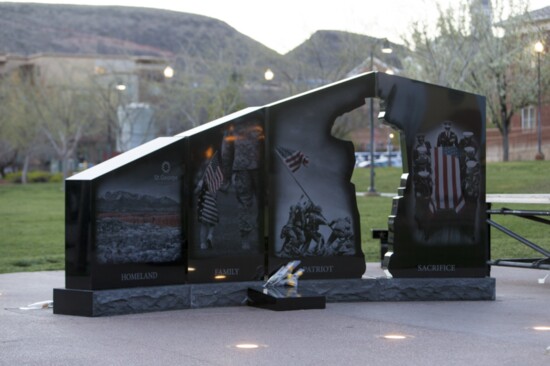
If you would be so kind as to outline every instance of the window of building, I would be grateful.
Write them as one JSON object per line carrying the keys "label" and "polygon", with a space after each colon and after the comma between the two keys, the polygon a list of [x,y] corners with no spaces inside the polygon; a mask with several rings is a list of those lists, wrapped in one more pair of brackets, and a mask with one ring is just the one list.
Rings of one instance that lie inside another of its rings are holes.
{"label": "window of building", "polygon": [[106,73],[106,69],[102,66],[97,66],[97,64],[94,68],[94,73],[97,75],[102,75]]}
{"label": "window of building", "polygon": [[522,130],[530,129],[534,129],[536,125],[536,108],[533,106],[528,106],[521,109],[521,126]]}

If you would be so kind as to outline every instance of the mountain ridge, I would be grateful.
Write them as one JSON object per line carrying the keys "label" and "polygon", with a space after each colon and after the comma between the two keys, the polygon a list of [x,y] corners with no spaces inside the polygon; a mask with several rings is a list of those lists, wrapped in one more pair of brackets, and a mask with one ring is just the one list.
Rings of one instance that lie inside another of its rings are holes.
{"label": "mountain ridge", "polygon": [[308,39],[284,55],[280,54],[248,36],[241,33],[223,21],[202,15],[159,9],[137,7],[15,3],[0,3],[0,54],[15,54],[25,56],[43,53],[147,56],[175,59],[182,66],[207,62],[216,62],[230,69],[254,70],[250,75],[262,75],[267,65],[284,70],[307,70],[310,65],[333,68],[337,67],[351,69],[368,57],[371,44],[377,40],[372,37],[339,31],[327,30],[317,31]]}

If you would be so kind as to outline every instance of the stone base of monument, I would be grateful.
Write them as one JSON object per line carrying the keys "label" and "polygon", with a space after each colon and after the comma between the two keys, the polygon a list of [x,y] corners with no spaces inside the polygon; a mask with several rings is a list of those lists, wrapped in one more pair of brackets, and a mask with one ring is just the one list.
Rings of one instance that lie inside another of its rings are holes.
{"label": "stone base of monument", "polygon": [[310,293],[294,287],[280,287],[272,288],[254,287],[248,289],[248,299],[247,304],[251,306],[278,311],[316,309],[324,309],[326,306],[326,297]]}
{"label": "stone base of monument", "polygon": [[[235,282],[231,283],[177,285],[106,290],[96,290],[54,289],[54,314],[60,314],[95,317],[171,310],[246,305],[249,299],[248,288],[261,288],[262,282]],[[396,301],[452,301],[495,300],[495,278],[384,278],[317,280],[301,280],[298,290],[312,296],[324,297],[328,303],[341,302]]]}

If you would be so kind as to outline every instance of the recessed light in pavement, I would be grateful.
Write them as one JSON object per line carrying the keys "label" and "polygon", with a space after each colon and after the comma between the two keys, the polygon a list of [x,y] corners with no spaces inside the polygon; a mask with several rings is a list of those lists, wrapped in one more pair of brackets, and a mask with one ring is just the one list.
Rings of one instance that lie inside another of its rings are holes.
{"label": "recessed light in pavement", "polygon": [[390,340],[403,340],[409,338],[413,338],[410,336],[399,334],[387,334],[380,337],[382,338]]}
{"label": "recessed light in pavement", "polygon": [[237,344],[233,346],[230,347],[234,348],[233,347],[235,348],[248,350],[261,348],[265,348],[268,346],[264,344],[248,343],[240,343],[242,344]]}

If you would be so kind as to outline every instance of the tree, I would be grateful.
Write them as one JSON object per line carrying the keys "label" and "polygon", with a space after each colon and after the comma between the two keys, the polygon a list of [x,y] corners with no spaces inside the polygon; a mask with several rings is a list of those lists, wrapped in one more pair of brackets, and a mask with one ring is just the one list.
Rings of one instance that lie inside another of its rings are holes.
{"label": "tree", "polygon": [[3,121],[0,121],[0,138],[0,178],[4,177],[6,173],[7,168],[14,165],[17,159],[18,153],[17,149],[13,146],[12,142],[8,139],[5,127]]}
{"label": "tree", "polygon": [[[117,135],[119,132],[119,127],[117,115],[117,110],[122,100],[121,94],[125,92],[122,90],[126,87],[121,80],[117,80],[116,76],[110,75],[106,77],[99,75],[100,76],[92,79],[92,88],[93,92],[91,93],[94,97],[93,102],[97,108],[96,112],[98,119],[104,123],[96,130],[101,134],[106,137],[106,147],[103,153],[102,159],[107,159],[113,156],[116,152],[115,144]],[[99,140],[103,140],[100,136]]]}
{"label": "tree", "polygon": [[176,61],[176,71],[173,77],[162,81],[151,81],[145,89],[159,91],[158,95],[142,94],[143,99],[154,107],[155,113],[155,119],[161,134],[168,135],[186,130],[221,117],[246,107],[242,97],[242,90],[244,86],[244,80],[239,68],[232,69],[224,61],[224,54],[214,54],[211,59],[203,59],[197,56],[191,57],[186,54],[181,54]]}
{"label": "tree", "polygon": [[0,178],[4,177],[7,168],[14,165],[17,158],[18,152],[17,148],[12,141],[11,128],[11,120],[8,116],[6,105],[8,100],[8,89],[6,80],[2,78],[0,81]]}
{"label": "tree", "polygon": [[84,133],[97,126],[94,122],[96,122],[94,106],[90,102],[92,98],[90,91],[80,87],[77,89],[68,89],[64,87],[54,86],[36,90],[35,97],[35,107],[40,119],[40,126],[41,130],[53,148],[62,164],[63,180],[68,176],[69,168],[69,159],[74,157],[78,145]]}
{"label": "tree", "polygon": [[2,136],[6,139],[2,149],[5,155],[2,159],[4,165],[15,165],[17,157],[20,155],[23,159],[23,164],[21,172],[21,182],[26,185],[29,167],[31,159],[35,155],[40,144],[40,135],[39,131],[36,127],[36,114],[34,109],[28,99],[28,94],[32,86],[23,78],[21,73],[17,72],[9,76],[2,79],[0,90],[0,98],[2,101],[1,109],[2,120],[0,123],[2,127]]}
{"label": "tree", "polygon": [[209,121],[207,109],[210,100],[218,92],[207,84],[204,80],[198,79],[186,73],[179,70],[173,78],[164,82],[162,86],[162,92],[157,100],[152,103],[155,110],[155,120],[158,126],[160,135],[170,135],[187,130]]}
{"label": "tree", "polygon": [[208,114],[209,120],[213,120],[229,114],[244,108],[245,106],[241,96],[240,89],[242,87],[243,81],[242,76],[236,72],[232,72],[229,78],[219,88],[217,93],[213,97],[208,106]]}
{"label": "tree", "polygon": [[502,135],[503,147],[503,161],[509,161],[509,145],[508,140],[511,119],[518,110],[534,101],[535,91],[535,71],[531,65],[533,40],[537,35],[528,26],[529,22],[526,2],[510,0],[506,3],[500,0],[490,2],[478,0],[470,2],[462,0],[457,8],[450,7],[446,9],[438,7],[439,13],[434,35],[430,34],[427,24],[415,23],[406,42],[409,47],[415,51],[406,65],[406,73],[411,77],[449,87],[484,95],[486,99],[488,121],[497,127]]}
{"label": "tree", "polygon": [[10,140],[24,158],[22,173],[22,180],[24,184],[30,160],[42,143],[44,136],[62,165],[63,179],[67,177],[70,169],[69,162],[74,156],[79,143],[84,134],[92,134],[101,127],[96,100],[96,89],[80,65],[72,66],[59,62],[52,62],[35,67],[22,67],[16,68],[9,74],[2,76],[0,92],[2,115],[9,132]]}
{"label": "tree", "polygon": [[51,73],[49,79],[36,75],[31,88],[27,89],[23,101],[28,104],[33,114],[36,118],[35,124],[42,135],[46,137],[61,164],[63,179],[67,178],[71,167],[69,163],[74,157],[81,139],[85,134],[92,135],[102,127],[97,106],[97,90],[87,74],[82,71],[78,65],[73,66],[56,63],[49,67],[63,69],[63,78],[53,78]]}

